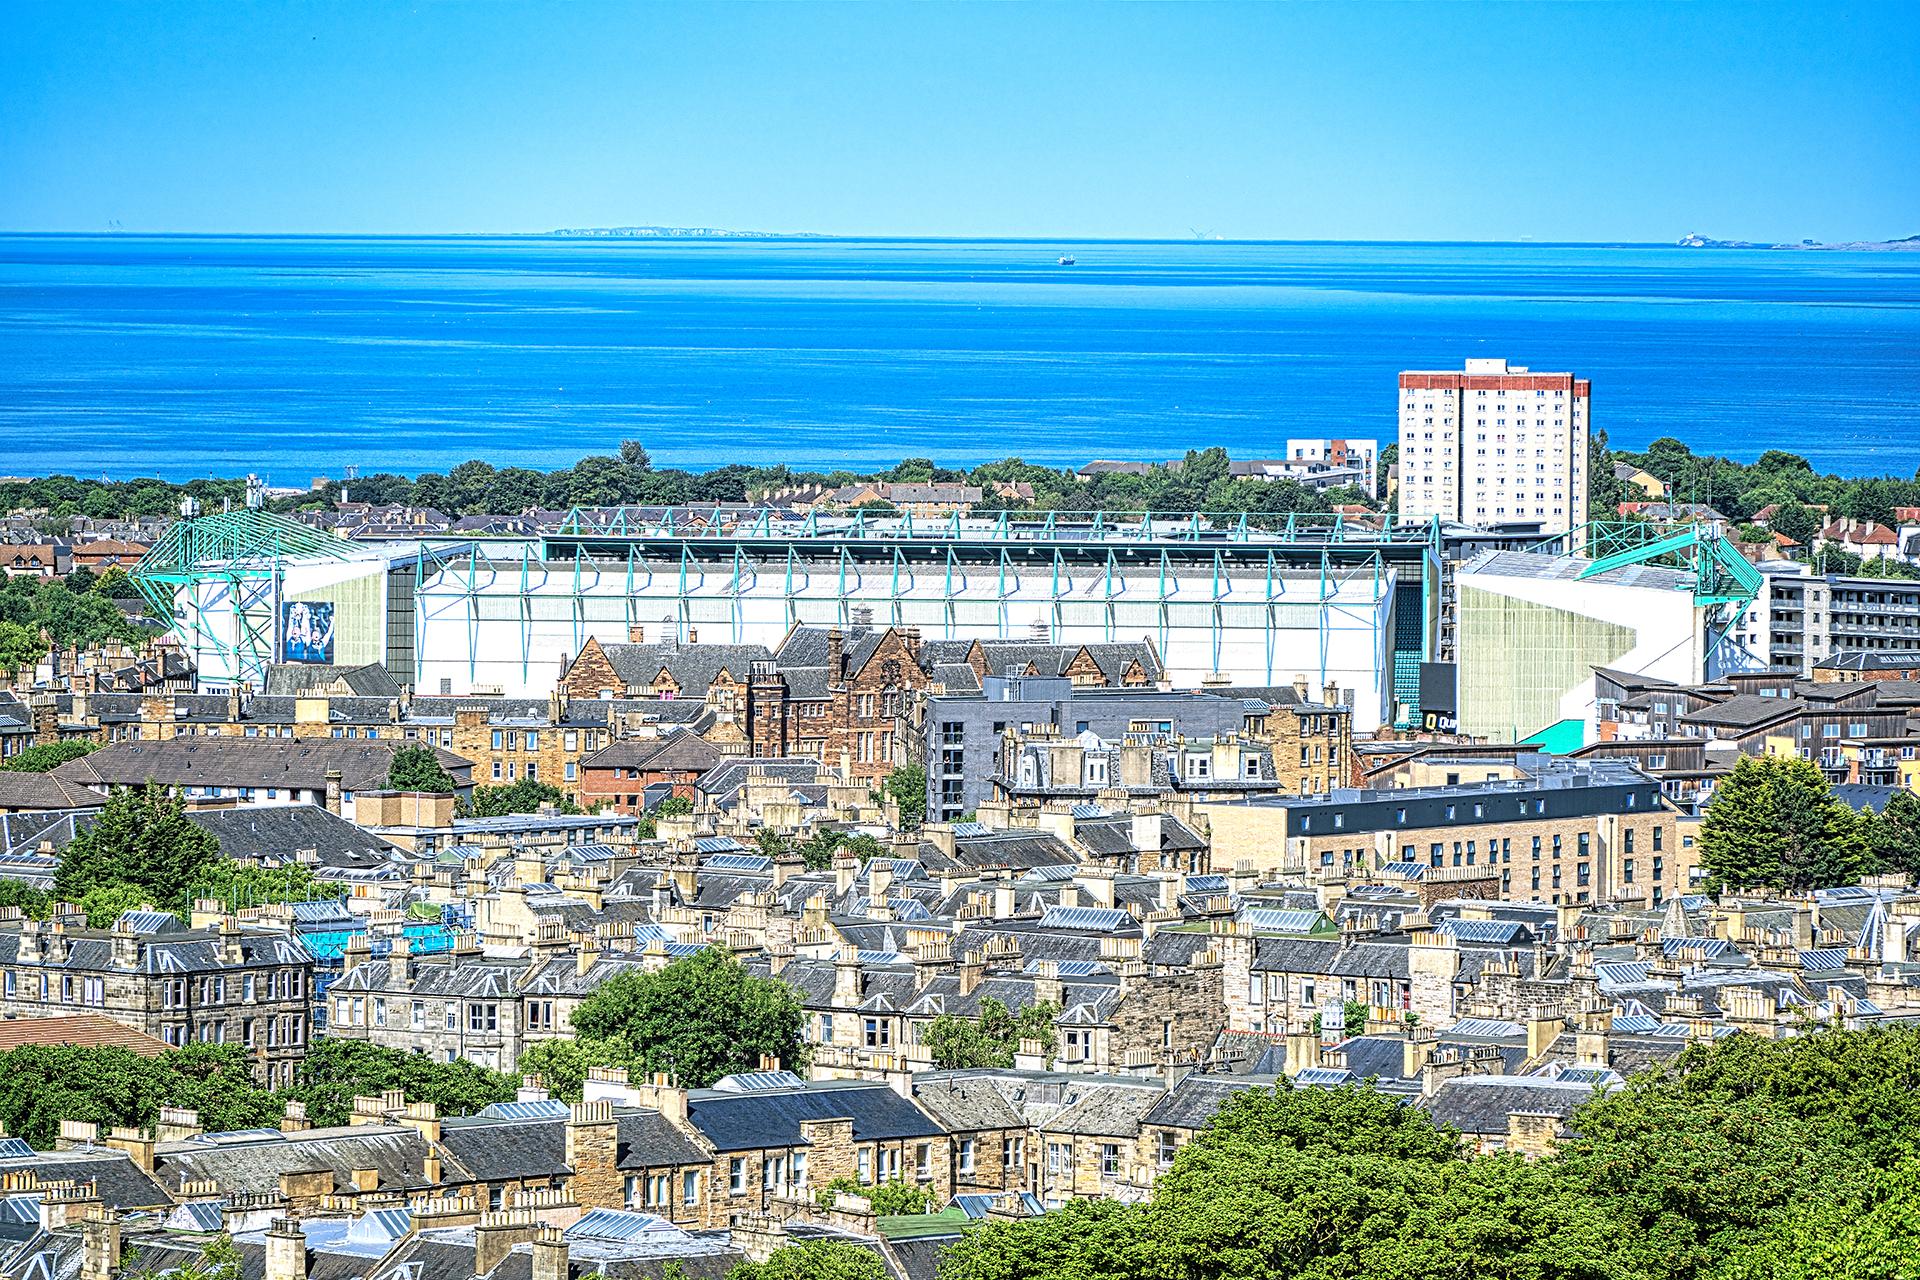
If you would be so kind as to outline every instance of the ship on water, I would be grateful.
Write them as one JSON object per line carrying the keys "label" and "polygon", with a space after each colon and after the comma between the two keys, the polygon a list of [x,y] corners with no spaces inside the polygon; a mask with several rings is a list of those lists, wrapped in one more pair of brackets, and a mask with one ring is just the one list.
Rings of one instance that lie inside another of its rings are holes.
{"label": "ship on water", "polygon": [[1070,255],[1063,255],[1058,258],[1058,265],[1067,266],[1075,265],[1076,259]]}

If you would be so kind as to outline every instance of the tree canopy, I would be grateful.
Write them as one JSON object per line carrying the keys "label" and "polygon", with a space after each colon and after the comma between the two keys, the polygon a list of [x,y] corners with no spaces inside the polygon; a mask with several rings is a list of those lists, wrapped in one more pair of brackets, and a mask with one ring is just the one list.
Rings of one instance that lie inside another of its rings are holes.
{"label": "tree canopy", "polygon": [[97,889],[123,887],[162,910],[183,913],[190,907],[192,887],[218,857],[218,842],[209,832],[186,818],[181,797],[171,790],[150,785],[140,790],[115,788],[93,821],[63,849],[55,876],[54,891],[63,900],[78,902]]}
{"label": "tree canopy", "polygon": [[1045,1001],[1024,1008],[1015,1016],[1004,1003],[992,997],[982,997],[978,1018],[970,1019],[944,1013],[934,1019],[925,1031],[925,1041],[937,1069],[1011,1067],[1021,1039],[1038,1039],[1049,1052],[1057,1039],[1052,1020],[1060,1010]]}
{"label": "tree canopy", "polygon": [[[83,757],[99,749],[102,744],[88,739],[68,739],[57,742],[39,744],[27,748],[0,763],[0,770],[19,772],[48,772],[67,761]],[[0,666],[7,665],[1,659]]]}
{"label": "tree canopy", "polygon": [[455,791],[455,781],[443,766],[432,748],[418,744],[406,746],[395,752],[390,765],[388,783],[394,790],[445,794]]}
{"label": "tree canopy", "polygon": [[575,1008],[570,1022],[582,1049],[609,1064],[626,1067],[634,1074],[668,1071],[689,1087],[704,1087],[724,1075],[759,1068],[762,1055],[772,1055],[791,1068],[805,1065],[805,1049],[800,1037],[802,1013],[794,990],[777,979],[755,977],[729,955],[711,948],[672,962],[656,972],[625,973],[608,980]]}
{"label": "tree canopy", "polygon": [[915,764],[899,766],[889,773],[882,785],[885,795],[894,801],[898,809],[900,829],[909,831],[917,829],[925,820],[927,808],[926,798],[927,778],[924,766]]}
{"label": "tree canopy", "polygon": [[1835,796],[1823,775],[1809,760],[1771,755],[1739,758],[1730,774],[1718,784],[1705,814],[1700,837],[1701,865],[1719,882],[1739,890],[1760,886],[1797,892],[1854,883],[1866,868],[1868,823]]}
{"label": "tree canopy", "polygon": [[888,1272],[878,1253],[870,1248],[840,1240],[809,1240],[779,1248],[763,1263],[744,1262],[737,1264],[727,1272],[726,1280],[885,1280]]}
{"label": "tree canopy", "polygon": [[1920,1169],[1912,1136],[1920,1119],[1920,1027],[1901,1026],[1858,1032],[1826,1030],[1783,1041],[1741,1034],[1690,1048],[1680,1058],[1582,1106],[1556,1154],[1543,1159],[1467,1154],[1423,1112],[1366,1087],[1251,1089],[1233,1096],[1199,1137],[1183,1147],[1144,1205],[1078,1200],[1040,1218],[977,1225],[944,1257],[940,1280],[1119,1277],[1123,1280],[1434,1280],[1758,1280],[1769,1276],[1903,1276],[1920,1238]]}
{"label": "tree canopy", "polygon": [[435,1102],[443,1115],[464,1115],[516,1096],[520,1077],[484,1069],[464,1059],[439,1064],[423,1054],[323,1036],[314,1041],[291,1086],[274,1092],[256,1085],[245,1046],[194,1043],[150,1057],[120,1047],[26,1046],[0,1054],[0,1127],[40,1149],[51,1149],[62,1119],[91,1121],[103,1126],[151,1127],[161,1106],[195,1109],[208,1131],[221,1131],[276,1125],[290,1099],[302,1101],[313,1124],[327,1126],[348,1124],[354,1097],[403,1088],[410,1100]]}
{"label": "tree canopy", "polygon": [[551,804],[559,814],[576,814],[581,811],[557,787],[531,778],[524,778],[503,786],[481,785],[473,787],[471,798],[460,803],[461,815],[468,817],[497,817],[512,814],[538,812],[543,804]]}

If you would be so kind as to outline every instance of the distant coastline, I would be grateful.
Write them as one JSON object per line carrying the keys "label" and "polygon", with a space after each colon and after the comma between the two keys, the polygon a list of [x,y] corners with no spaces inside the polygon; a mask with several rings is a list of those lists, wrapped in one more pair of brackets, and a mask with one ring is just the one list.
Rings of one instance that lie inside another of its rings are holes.
{"label": "distant coastline", "polygon": [[1691,233],[1675,242],[1678,247],[1686,248],[1891,252],[1920,251],[1920,235],[1886,241],[1822,242],[1806,240],[1796,243],[1775,243],[1734,240],[1720,240]]}
{"label": "distant coastline", "polygon": [[699,227],[622,226],[616,227],[563,228],[536,234],[563,237],[669,239],[780,239],[825,238],[821,233],[748,231]]}

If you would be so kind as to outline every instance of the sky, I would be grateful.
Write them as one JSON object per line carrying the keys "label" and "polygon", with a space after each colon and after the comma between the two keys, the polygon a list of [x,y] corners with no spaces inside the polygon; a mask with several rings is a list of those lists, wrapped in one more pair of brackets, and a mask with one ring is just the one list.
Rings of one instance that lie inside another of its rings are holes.
{"label": "sky", "polygon": [[1920,234],[1920,55],[1909,5],[1549,4],[925,4],[274,3],[18,0],[0,6],[0,231],[478,234],[621,224],[898,236],[1462,240],[1670,241],[1686,233],[1765,241],[1882,239]]}

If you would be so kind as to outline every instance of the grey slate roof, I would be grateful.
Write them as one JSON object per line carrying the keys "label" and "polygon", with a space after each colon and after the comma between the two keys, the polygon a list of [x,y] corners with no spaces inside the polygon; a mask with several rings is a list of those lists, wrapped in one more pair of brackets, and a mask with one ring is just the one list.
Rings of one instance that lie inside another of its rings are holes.
{"label": "grey slate roof", "polygon": [[1433,1095],[1419,1102],[1439,1124],[1459,1129],[1463,1134],[1505,1137],[1509,1132],[1509,1112],[1547,1112],[1564,1119],[1599,1092],[1595,1085],[1575,1080],[1559,1080],[1537,1076],[1466,1075],[1444,1081]]}
{"label": "grey slate roof", "polygon": [[[59,777],[84,786],[140,786],[151,780],[165,785],[324,789],[328,770],[340,770],[343,791],[386,790],[394,753],[411,744],[398,740],[220,738],[197,736],[169,740],[111,744],[89,755],[61,764],[54,772]],[[459,786],[470,782],[472,762],[449,751],[433,747],[436,757]]]}
{"label": "grey slate roof", "polygon": [[199,1138],[161,1144],[156,1150],[156,1174],[166,1185],[177,1190],[184,1181],[212,1179],[223,1193],[278,1194],[282,1174],[332,1171],[337,1189],[353,1187],[352,1172],[371,1169],[379,1174],[381,1190],[422,1189],[432,1185],[425,1175],[424,1163],[431,1150],[423,1137],[410,1128],[370,1125],[307,1130],[303,1133],[262,1135],[258,1140],[225,1143]]}
{"label": "grey slate roof", "polygon": [[719,1152],[801,1145],[800,1122],[850,1117],[856,1143],[941,1135],[941,1127],[921,1109],[886,1086],[863,1081],[815,1083],[804,1088],[739,1094],[710,1090],[695,1091],[689,1095],[689,1120]]}

